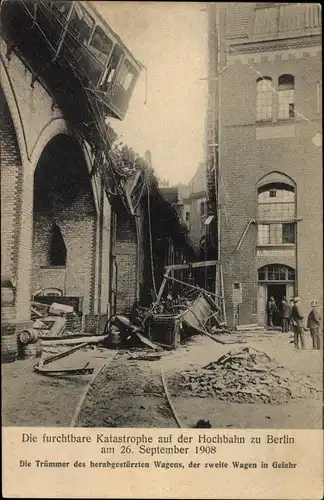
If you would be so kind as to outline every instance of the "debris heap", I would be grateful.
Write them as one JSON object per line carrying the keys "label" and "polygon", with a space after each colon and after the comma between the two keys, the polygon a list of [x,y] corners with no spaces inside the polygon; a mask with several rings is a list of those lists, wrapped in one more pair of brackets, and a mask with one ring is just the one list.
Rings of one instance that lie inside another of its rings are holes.
{"label": "debris heap", "polygon": [[180,377],[178,385],[192,396],[205,397],[215,396],[219,399],[239,403],[283,403],[296,398],[312,397],[320,394],[321,390],[320,382],[298,372],[286,369],[268,356],[265,352],[249,347],[245,347],[234,351],[230,351],[217,360],[198,370],[184,372]]}

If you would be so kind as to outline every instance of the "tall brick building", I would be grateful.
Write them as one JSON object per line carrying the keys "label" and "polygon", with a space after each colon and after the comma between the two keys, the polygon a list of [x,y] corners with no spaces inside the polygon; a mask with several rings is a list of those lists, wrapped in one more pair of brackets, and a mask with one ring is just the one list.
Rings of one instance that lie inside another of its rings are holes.
{"label": "tall brick building", "polygon": [[271,295],[279,302],[283,296],[290,298],[299,294],[307,311],[311,299],[316,298],[322,307],[323,302],[322,161],[322,73],[321,50],[321,13],[319,4],[263,3],[243,3],[209,4],[209,65],[217,82],[218,104],[212,112],[218,132],[219,216],[219,244],[224,280],[224,289],[229,324],[266,323],[266,303]]}

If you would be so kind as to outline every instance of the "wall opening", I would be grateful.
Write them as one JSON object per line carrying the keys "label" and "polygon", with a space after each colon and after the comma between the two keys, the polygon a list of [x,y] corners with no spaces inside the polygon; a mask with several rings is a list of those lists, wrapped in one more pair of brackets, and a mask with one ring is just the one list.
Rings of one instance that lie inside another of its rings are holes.
{"label": "wall opening", "polygon": [[52,229],[52,233],[50,247],[50,266],[65,266],[67,258],[67,251],[60,227],[57,225],[55,223]]}
{"label": "wall opening", "polygon": [[295,270],[291,267],[279,264],[272,264],[261,267],[258,271],[258,323],[262,325],[269,325],[269,319],[267,313],[267,305],[271,297],[274,298],[276,306],[276,312],[273,318],[273,326],[280,326],[281,322],[281,317],[282,299],[285,297],[288,301],[294,297],[295,285]]}

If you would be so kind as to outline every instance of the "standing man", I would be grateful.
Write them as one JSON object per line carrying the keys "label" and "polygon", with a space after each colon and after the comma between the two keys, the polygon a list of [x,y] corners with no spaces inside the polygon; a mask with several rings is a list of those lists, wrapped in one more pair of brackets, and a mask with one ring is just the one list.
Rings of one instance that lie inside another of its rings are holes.
{"label": "standing man", "polygon": [[289,330],[289,323],[290,313],[291,311],[288,303],[286,298],[285,296],[282,300],[281,305],[281,312],[282,328],[282,332],[287,333]]}
{"label": "standing man", "polygon": [[294,340],[295,348],[299,350],[299,340],[300,338],[301,347],[304,351],[306,348],[305,344],[304,329],[304,317],[300,307],[301,301],[300,297],[294,297],[294,305],[291,311],[290,318],[292,322],[294,334]]}
{"label": "standing man", "polygon": [[321,318],[319,313],[317,309],[318,304],[316,300],[312,300],[311,303],[312,310],[310,312],[308,316],[307,325],[307,329],[309,327],[312,340],[313,348],[319,350],[320,348],[320,324]]}
{"label": "standing man", "polygon": [[[294,304],[294,300],[292,299],[290,299],[289,302],[289,317],[290,317],[292,309]],[[289,330],[292,331],[293,331],[293,327],[291,317],[289,320]]]}
{"label": "standing man", "polygon": [[269,326],[274,327],[273,322],[275,315],[277,312],[277,308],[276,303],[273,297],[270,297],[268,304],[267,310],[268,314],[268,322]]}

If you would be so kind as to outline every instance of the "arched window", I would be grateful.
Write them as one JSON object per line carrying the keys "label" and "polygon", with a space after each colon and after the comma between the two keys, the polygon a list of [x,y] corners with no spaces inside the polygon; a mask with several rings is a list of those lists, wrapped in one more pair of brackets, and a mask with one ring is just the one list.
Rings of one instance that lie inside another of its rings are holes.
{"label": "arched window", "polygon": [[258,190],[258,245],[270,245],[295,244],[295,191],[293,186],[280,182],[273,182],[261,186]]}
{"label": "arched window", "polygon": [[289,74],[283,74],[278,79],[278,119],[284,119],[293,118],[295,115],[295,108],[294,85],[294,76]]}
{"label": "arched window", "polygon": [[273,96],[272,85],[272,79],[269,77],[262,77],[257,80],[256,89],[257,93],[256,110],[256,117],[257,121],[270,120],[272,117],[272,100]]}
{"label": "arched window", "polygon": [[67,251],[61,231],[58,225],[54,224],[52,230],[52,234],[50,250],[50,266],[65,266],[67,258]]}
{"label": "arched window", "polygon": [[258,271],[258,280],[261,281],[271,282],[276,281],[295,281],[295,270],[288,266],[283,266],[279,264],[274,264],[262,267]]}

